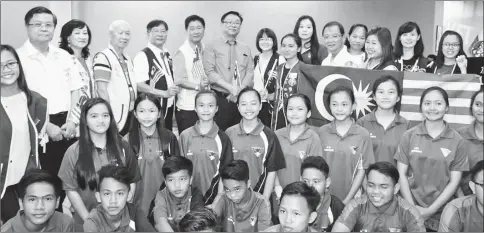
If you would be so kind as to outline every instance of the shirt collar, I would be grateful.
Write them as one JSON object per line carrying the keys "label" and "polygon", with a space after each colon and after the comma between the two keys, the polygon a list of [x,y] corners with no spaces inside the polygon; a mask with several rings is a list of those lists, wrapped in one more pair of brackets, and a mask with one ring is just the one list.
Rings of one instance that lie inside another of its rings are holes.
{"label": "shirt collar", "polygon": [[168,203],[175,204],[177,205],[189,203],[191,200],[192,195],[191,191],[191,187],[193,186],[189,186],[188,190],[184,197],[180,198],[178,198],[171,194],[167,187],[165,187],[164,191],[166,192],[167,200],[168,198]]}
{"label": "shirt collar", "polygon": [[371,202],[368,197],[365,197],[369,199],[367,201],[369,205],[369,213],[372,214],[380,214],[380,213],[388,215],[394,215],[398,205],[398,196],[394,195],[391,203],[387,203],[387,204],[383,206],[378,208],[374,206]]}
{"label": "shirt collar", "polygon": [[[304,124],[304,129],[303,131],[294,142],[301,140],[307,139],[310,138],[311,135],[309,129],[310,129],[307,123]],[[289,142],[290,140],[290,131],[291,125],[289,125],[285,128],[281,129],[281,135],[287,139]]]}
{"label": "shirt collar", "polygon": [[[111,44],[110,42],[108,45],[108,48],[114,52],[116,52],[116,51],[112,45]],[[127,59],[125,54],[124,53],[124,49],[122,52],[123,59],[126,60]],[[115,53],[116,56],[119,55]]]}
{"label": "shirt collar", "polygon": [[[193,51],[195,55],[195,49],[191,47],[189,42],[188,39],[186,39],[183,45],[184,46],[186,46],[192,50],[190,51]],[[205,46],[205,44],[201,42],[200,45],[201,45],[201,49],[199,46],[199,50],[202,51],[204,50]]]}
{"label": "shirt collar", "polygon": [[[25,48],[29,57],[35,56],[42,55],[37,48],[34,47],[31,42],[29,38],[24,44],[24,48]],[[58,53],[58,48],[57,48],[53,46],[49,43],[49,50],[47,56],[57,55]]]}
{"label": "shirt collar", "polygon": [[194,129],[198,137],[199,136],[207,136],[211,138],[215,138],[218,133],[219,129],[218,125],[214,122],[213,123],[212,128],[206,134],[202,134],[200,131],[200,123],[201,122],[197,121],[194,126]]}
{"label": "shirt collar", "polygon": [[146,134],[143,130],[140,129],[140,130],[143,140],[148,139],[159,139],[158,129],[155,128],[155,130],[152,135],[150,135]]}
{"label": "shirt collar", "polygon": [[163,52],[164,53],[168,52],[168,51],[165,47],[161,47],[163,48],[161,49],[157,47],[151,43],[148,43],[147,47],[151,49],[155,54],[159,54]]}
{"label": "shirt collar", "polygon": [[466,126],[464,130],[461,134],[465,139],[470,140],[480,140],[477,136],[475,132],[475,125],[478,123],[475,121],[471,124]]}
{"label": "shirt collar", "polygon": [[[346,137],[352,135],[356,135],[358,134],[357,125],[354,120],[353,118],[352,120],[352,124],[349,129],[345,136],[343,137]],[[340,135],[337,132],[336,127],[335,120],[334,120],[331,122],[330,133]]]}
{"label": "shirt collar", "polygon": [[[345,45],[343,45],[341,50],[338,52],[339,53],[335,55],[337,56],[334,56],[334,58],[339,57],[339,56],[345,54],[343,53],[347,53],[350,54],[347,51],[347,46]],[[331,52],[328,52],[328,56],[330,59],[333,58],[333,56]]]}
{"label": "shirt collar", "polygon": [[[454,138],[454,135],[452,130],[449,126],[446,121],[444,121],[445,127],[442,133],[434,139],[445,138]],[[430,136],[426,128],[425,124],[426,120],[422,121],[417,127],[417,131],[415,132],[419,135],[428,135]]]}
{"label": "shirt collar", "polygon": [[474,193],[472,196],[472,203],[470,212],[471,212],[470,216],[476,216],[472,218],[472,221],[478,223],[479,221],[478,219],[482,220],[483,216],[479,211],[478,208],[477,197]]}
{"label": "shirt collar", "polygon": [[96,208],[99,217],[101,221],[106,228],[107,233],[108,232],[114,232],[118,229],[124,229],[125,227],[129,227],[130,221],[131,221],[128,209],[128,202],[124,208],[123,208],[122,212],[121,221],[119,227],[115,228],[113,224],[109,219],[108,214],[104,209],[100,203]]}
{"label": "shirt collar", "polygon": [[[22,220],[22,218],[24,215],[24,210],[19,210],[16,216],[11,220],[12,224],[12,229],[13,227],[14,232],[29,232],[29,231],[24,224]],[[50,232],[56,230],[56,225],[51,222],[53,222],[52,220],[55,216],[57,213],[58,212],[54,212],[54,213],[48,221],[44,229],[43,228],[43,232]]]}
{"label": "shirt collar", "polygon": [[252,132],[246,133],[243,127],[243,121],[241,120],[239,124],[239,135],[245,135],[243,134],[258,136],[256,135],[260,135],[260,134],[264,128],[265,127],[262,123],[260,119],[257,119],[257,123],[256,127],[251,131]]}
{"label": "shirt collar", "polygon": [[[392,122],[391,125],[392,126],[396,124],[403,124],[407,122],[405,120],[400,114],[396,113],[395,118]],[[375,111],[373,111],[368,114],[368,120],[371,122],[377,122],[377,120]]]}
{"label": "shirt collar", "polygon": [[222,36],[221,39],[223,42],[229,45],[231,45],[231,41],[235,46],[237,43],[237,38],[235,38],[232,40],[226,39],[226,38]]}

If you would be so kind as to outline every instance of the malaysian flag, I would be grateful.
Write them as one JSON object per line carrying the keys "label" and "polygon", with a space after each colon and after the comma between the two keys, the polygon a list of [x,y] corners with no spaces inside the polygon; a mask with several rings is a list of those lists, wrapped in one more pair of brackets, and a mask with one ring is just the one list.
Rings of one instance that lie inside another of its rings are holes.
{"label": "malaysian flag", "polygon": [[163,72],[163,70],[159,68],[157,63],[155,61],[150,72],[150,77],[152,77],[150,80],[150,86],[152,93],[155,88],[156,83],[165,75]]}
{"label": "malaysian flag", "polygon": [[419,105],[422,92],[426,89],[433,86],[438,86],[444,89],[448,93],[449,99],[449,110],[444,118],[450,126],[452,128],[456,129],[472,123],[474,119],[469,110],[471,98],[473,94],[481,89],[481,80],[475,75],[468,74],[466,75],[459,74],[455,75],[444,75],[440,76],[435,74],[406,72],[405,71],[403,83],[403,94],[401,102],[402,105],[400,114],[408,120],[410,121],[410,126],[415,126],[423,120]]}
{"label": "malaysian flag", "polygon": [[[195,80],[201,80],[203,79],[205,75],[203,67],[201,58],[200,57],[200,51],[197,44],[196,48],[196,52],[195,50],[196,55],[194,59],[193,60],[192,74]],[[209,87],[202,86],[201,89],[205,89],[205,88],[209,89]]]}

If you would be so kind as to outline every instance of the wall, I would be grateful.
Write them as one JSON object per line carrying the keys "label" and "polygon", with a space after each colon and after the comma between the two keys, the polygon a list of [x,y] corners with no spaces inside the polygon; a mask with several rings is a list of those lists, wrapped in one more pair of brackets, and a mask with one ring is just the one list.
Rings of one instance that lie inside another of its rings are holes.
{"label": "wall", "polygon": [[345,27],[347,31],[353,23],[363,23],[371,27],[378,25],[388,27],[394,36],[400,25],[405,22],[411,20],[416,21],[421,27],[425,44],[429,49],[433,47],[433,34],[435,1],[422,1],[409,0],[405,1],[335,1],[329,2],[307,1],[239,1],[207,1],[203,2],[195,1],[148,1],[144,2],[122,1],[115,2],[97,1],[78,2],[80,17],[90,25],[94,38],[91,47],[92,51],[98,51],[106,47],[108,40],[108,27],[111,22],[117,19],[123,19],[129,22],[132,28],[132,39],[126,53],[132,56],[146,45],[146,25],[151,19],[159,18],[167,21],[169,28],[168,40],[166,46],[173,53],[184,41],[186,37],[184,26],[184,19],[191,14],[197,14],[203,17],[206,22],[205,42],[209,41],[220,36],[220,18],[222,14],[230,10],[237,10],[243,15],[244,19],[239,39],[249,45],[254,53],[256,52],[255,43],[255,36],[261,28],[268,27],[274,30],[279,38],[292,31],[296,21],[300,15],[307,14],[314,17],[317,25],[317,32],[321,40],[321,30],[325,23],[331,20],[339,20]]}
{"label": "wall", "polygon": [[186,37],[184,26],[184,19],[191,14],[198,14],[206,20],[206,27],[205,42],[215,39],[221,35],[220,22],[221,15],[230,10],[237,10],[243,15],[244,19],[239,39],[249,45],[254,53],[256,52],[255,43],[255,36],[261,28],[268,27],[274,30],[279,38],[292,31],[298,16],[305,14],[313,16],[317,25],[317,32],[321,42],[321,30],[325,23],[331,20],[336,20],[342,23],[347,31],[353,23],[363,23],[370,27],[379,26],[389,27],[394,37],[401,23],[411,20],[417,22],[421,28],[427,53],[433,52],[434,42],[434,20],[435,2],[431,1],[406,0],[406,1],[262,1],[126,1],[46,1],[35,2],[1,1],[1,37],[2,43],[8,43],[18,47],[27,39],[23,22],[24,14],[31,8],[37,5],[42,5],[50,8],[59,17],[59,24],[56,30],[56,36],[60,33],[61,26],[72,16],[86,21],[91,29],[93,36],[91,51],[96,52],[106,47],[109,39],[107,30],[110,23],[117,19],[123,19],[129,22],[132,28],[132,38],[129,46],[126,51],[132,57],[146,45],[146,24],[151,20],[157,18],[165,20],[169,25],[169,34],[166,46],[173,53],[184,41]]}

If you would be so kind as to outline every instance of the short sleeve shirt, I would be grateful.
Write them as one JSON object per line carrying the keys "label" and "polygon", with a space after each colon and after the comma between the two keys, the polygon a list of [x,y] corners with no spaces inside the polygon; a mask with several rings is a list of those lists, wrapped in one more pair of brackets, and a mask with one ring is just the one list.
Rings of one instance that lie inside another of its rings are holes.
{"label": "short sleeve shirt", "polygon": [[265,178],[269,172],[275,172],[286,167],[286,165],[281,147],[275,133],[261,123],[261,122],[258,118],[258,124],[252,132],[246,133],[243,127],[242,122],[227,129],[226,132],[232,141],[233,149],[234,159],[239,160],[243,160],[247,162],[250,169],[250,178],[252,187],[256,192],[260,192],[263,188],[265,183]]}
{"label": "short sleeve shirt", "polygon": [[[74,222],[72,218],[65,214],[57,211],[51,216],[42,232],[74,232]],[[1,232],[29,232],[29,231],[24,224],[23,220],[24,212],[23,210],[20,210],[16,216],[6,222],[1,228]]]}
{"label": "short sleeve shirt", "polygon": [[286,185],[296,181],[299,181],[301,173],[300,172],[300,167],[304,159],[310,156],[322,156],[322,149],[319,137],[316,132],[315,132],[306,124],[303,132],[293,141],[290,140],[290,126],[280,129],[275,132],[280,143],[284,156],[286,163],[286,168],[277,171],[277,175],[279,179],[281,186],[284,188]]}
{"label": "short sleeve shirt", "polygon": [[[475,126],[476,122],[471,124],[463,127],[456,131],[466,140],[467,144],[469,164],[469,169],[471,169],[481,160],[483,160],[484,148],[484,144],[483,140],[479,139],[476,134],[475,130]],[[470,177],[468,172],[464,172],[461,181],[461,187],[465,195],[469,195],[473,193],[472,192],[469,187],[468,182],[470,181]]]}
{"label": "short sleeve shirt", "polygon": [[478,210],[477,195],[471,195],[456,199],[448,203],[444,209],[441,216],[438,232],[483,232],[484,223],[484,216]]}
{"label": "short sleeve shirt", "polygon": [[375,113],[376,112],[372,112],[367,115],[363,117],[358,119],[357,124],[369,131],[371,140],[372,142],[375,161],[376,162],[384,161],[389,162],[396,166],[396,161],[394,158],[399,143],[402,136],[409,129],[408,121],[397,113],[394,120],[390,124],[386,130],[383,127],[377,120]]}
{"label": "short sleeve shirt", "polygon": [[[465,140],[454,130],[450,128],[447,123],[443,132],[434,139],[429,135],[425,126],[425,122],[422,123],[405,132],[398,147],[395,159],[399,162],[408,166],[408,179],[410,190],[416,204],[425,208],[430,206],[441,194],[450,181],[450,171],[469,171],[468,156]],[[441,212],[443,207],[426,221],[426,226],[431,229],[437,230]]]}
{"label": "short sleeve shirt", "polygon": [[368,168],[370,164],[374,163],[374,155],[369,132],[365,129],[354,122],[346,134],[347,135],[341,136],[337,133],[334,121],[319,128],[317,132],[321,140],[321,144],[323,149],[322,156],[327,162],[330,168],[338,168],[336,169],[331,169],[330,174],[331,180],[330,193],[338,197],[339,199],[344,200],[349,192],[354,178],[358,169],[364,169]]}
{"label": "short sleeve shirt", "polygon": [[265,230],[270,226],[271,216],[270,203],[260,194],[251,190],[245,192],[249,199],[243,208],[238,208],[224,193],[218,201],[213,203],[213,209],[221,219],[222,223],[222,231],[229,232],[256,232]]}
{"label": "short sleeve shirt", "polygon": [[135,222],[131,219],[128,208],[126,205],[122,211],[121,221],[118,227],[114,226],[113,222],[109,220],[108,214],[103,208],[101,203],[96,208],[92,209],[90,213],[85,221],[83,226],[84,232],[136,232]]}
{"label": "short sleeve shirt", "polygon": [[358,197],[350,201],[346,206],[337,221],[347,227],[353,232],[426,232],[423,219],[417,209],[399,196],[395,195],[391,202],[379,208],[375,207],[368,198],[367,196]]}

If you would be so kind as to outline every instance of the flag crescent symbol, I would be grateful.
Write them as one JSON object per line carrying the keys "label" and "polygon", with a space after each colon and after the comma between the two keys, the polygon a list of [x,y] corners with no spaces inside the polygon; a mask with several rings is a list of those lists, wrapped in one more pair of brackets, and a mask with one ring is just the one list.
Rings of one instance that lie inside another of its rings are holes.
{"label": "flag crescent symbol", "polygon": [[321,79],[318,83],[317,88],[316,86],[315,96],[314,101],[315,99],[315,104],[318,110],[322,117],[326,118],[326,119],[331,121],[333,120],[333,116],[328,112],[324,104],[323,98],[325,89],[330,83],[338,79],[344,79],[349,80],[351,83],[352,81],[349,77],[339,74],[331,74]]}

